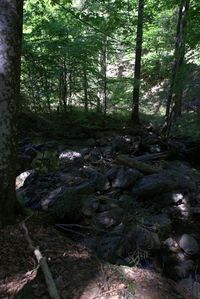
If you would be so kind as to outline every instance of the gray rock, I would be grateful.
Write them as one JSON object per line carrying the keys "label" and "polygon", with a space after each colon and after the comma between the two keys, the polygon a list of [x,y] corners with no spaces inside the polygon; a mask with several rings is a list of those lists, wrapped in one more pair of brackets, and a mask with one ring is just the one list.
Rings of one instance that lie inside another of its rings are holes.
{"label": "gray rock", "polygon": [[170,218],[169,218],[167,214],[164,214],[162,213],[160,214],[147,217],[144,221],[144,224],[149,227],[151,227],[151,229],[159,234],[159,236],[163,236],[171,230],[171,226],[172,222]]}
{"label": "gray rock", "polygon": [[170,237],[171,238],[166,239],[163,243],[164,245],[169,251],[174,252],[178,252],[180,250],[178,244],[174,239]]}
{"label": "gray rock", "polygon": [[90,197],[89,197],[82,199],[82,211],[83,215],[87,216],[88,217],[92,217],[98,209],[99,207],[99,201],[97,197],[92,196]]}
{"label": "gray rock", "polygon": [[97,225],[103,228],[109,228],[117,225],[120,223],[121,223],[123,216],[123,209],[119,208],[113,208],[113,209],[99,213],[96,215],[94,220]]}
{"label": "gray rock", "polygon": [[195,239],[195,238],[188,234],[184,234],[184,236],[183,234],[179,242],[179,244],[180,248],[188,255],[194,255],[199,253],[199,246],[196,240]]}
{"label": "gray rock", "polygon": [[65,150],[60,153],[58,158],[59,158],[61,164],[69,164],[78,165],[82,163],[83,163],[83,157],[82,153],[77,151],[67,149]]}
{"label": "gray rock", "polygon": [[127,167],[115,167],[113,168],[107,172],[108,179],[110,180],[112,187],[125,189],[133,186],[137,179],[143,177],[143,174],[138,171],[139,170],[129,168]]}
{"label": "gray rock", "polygon": [[26,180],[31,174],[35,174],[35,170],[28,170],[22,173],[16,177],[16,189],[18,189],[22,187],[23,187],[24,184]]}
{"label": "gray rock", "polygon": [[161,194],[157,195],[159,196],[155,198],[155,199],[159,206],[162,208],[170,206],[176,206],[182,203],[184,198],[184,194],[180,191],[171,191],[173,192],[168,192]]}
{"label": "gray rock", "polygon": [[131,149],[131,145],[132,141],[130,137],[120,136],[119,136],[115,138],[112,143],[112,147],[113,151],[117,152],[121,154],[127,154],[129,153]]}
{"label": "gray rock", "polygon": [[175,268],[176,272],[179,278],[183,278],[187,277],[190,271],[194,269],[194,264],[192,260],[186,260],[182,262],[177,266]]}
{"label": "gray rock", "polygon": [[95,172],[91,173],[91,182],[94,184],[96,191],[105,191],[109,189],[110,187],[109,181],[108,180],[106,176],[106,175],[103,174],[99,172]]}
{"label": "gray rock", "polygon": [[82,183],[77,186],[69,187],[60,187],[53,191],[47,196],[43,199],[38,204],[37,208],[48,210],[54,215],[58,216],[59,218],[63,218],[67,217],[67,218],[75,220],[80,218],[82,205],[82,201],[81,200],[83,197],[93,193],[95,191],[95,187],[92,183],[88,181]]}
{"label": "gray rock", "polygon": [[199,299],[200,297],[200,283],[194,280],[190,277],[191,278],[186,278],[181,280],[178,284],[178,289],[184,296],[184,298],[190,298]]}
{"label": "gray rock", "polygon": [[184,188],[182,189],[190,190],[195,188],[194,182],[191,180],[193,179],[188,176],[186,176],[182,173],[176,171],[170,170],[164,170],[156,174],[149,175],[144,177],[136,183],[132,190],[132,193],[136,195],[140,198],[148,198],[162,193],[171,191]]}

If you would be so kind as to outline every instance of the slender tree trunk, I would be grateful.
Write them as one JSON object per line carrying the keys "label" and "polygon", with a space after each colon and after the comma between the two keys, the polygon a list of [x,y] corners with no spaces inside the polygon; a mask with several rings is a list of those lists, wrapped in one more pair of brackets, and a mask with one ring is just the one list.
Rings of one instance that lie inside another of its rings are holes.
{"label": "slender tree trunk", "polygon": [[103,111],[104,115],[106,115],[107,109],[107,37],[105,41],[99,56],[99,78],[100,76],[99,85],[99,90],[97,98],[98,98],[97,103],[97,111],[100,112],[101,110],[101,106],[103,106]]}
{"label": "slender tree trunk", "polygon": [[67,73],[66,60],[64,60],[63,67],[62,83],[62,99],[64,110],[64,112],[67,112]]}
{"label": "slender tree trunk", "polygon": [[104,115],[106,115],[107,111],[107,50],[106,43],[103,50],[103,86],[104,102]]}
{"label": "slender tree trunk", "polygon": [[48,72],[44,73],[45,83],[44,81],[45,85],[44,83],[45,87],[46,93],[47,106],[49,114],[51,112],[51,108],[50,97],[49,87],[47,73]]}
{"label": "slender tree trunk", "polygon": [[183,87],[183,82],[182,77],[183,79],[181,72],[185,70],[183,70],[184,65],[185,53],[186,34],[187,22],[187,17],[189,9],[190,4],[190,0],[186,0],[184,5],[183,12],[182,22],[180,31],[182,36],[180,43],[179,59],[178,66],[177,75],[177,79],[176,81],[177,87],[175,90],[175,92],[173,100],[174,102],[175,118],[180,117],[182,112],[182,107]]}
{"label": "slender tree trunk", "polygon": [[174,61],[172,71],[172,76],[167,100],[166,113],[166,123],[168,123],[171,116],[172,108],[173,105],[175,101],[175,105],[174,110],[176,116],[180,115],[181,111],[182,93],[183,93],[180,80],[179,81],[180,75],[180,71],[184,62],[185,50],[185,36],[186,22],[187,12],[188,14],[190,0],[181,0],[179,10],[177,28],[176,35],[176,39],[174,55]]}
{"label": "slender tree trunk", "polygon": [[141,61],[142,51],[143,31],[143,18],[144,4],[144,0],[138,0],[138,13],[137,32],[136,45],[135,62],[134,81],[133,95],[133,99],[132,112],[131,118],[134,123],[139,123],[139,104],[140,90],[141,70]]}
{"label": "slender tree trunk", "polygon": [[84,65],[83,72],[83,80],[84,96],[84,103],[85,111],[88,111],[88,83],[87,72],[86,65]]}
{"label": "slender tree trunk", "polygon": [[72,103],[72,70],[70,70],[69,73],[69,90],[68,99],[68,103],[69,109],[71,107]]}
{"label": "slender tree trunk", "polygon": [[57,108],[58,113],[59,112],[62,111],[62,72],[61,70],[59,75],[58,82],[58,92],[59,104]]}
{"label": "slender tree trunk", "polygon": [[99,113],[101,112],[102,96],[103,98],[102,91],[102,53],[100,50],[98,57],[98,72],[99,70],[98,79],[98,85],[97,100],[97,112]]}
{"label": "slender tree trunk", "polygon": [[19,102],[20,80],[20,62],[21,52],[22,24],[23,1],[9,0],[11,1],[1,0],[0,3],[0,113],[1,117],[0,126],[0,226],[15,222],[15,212],[16,204],[15,185],[16,171],[15,167],[16,161],[16,131],[17,111]]}

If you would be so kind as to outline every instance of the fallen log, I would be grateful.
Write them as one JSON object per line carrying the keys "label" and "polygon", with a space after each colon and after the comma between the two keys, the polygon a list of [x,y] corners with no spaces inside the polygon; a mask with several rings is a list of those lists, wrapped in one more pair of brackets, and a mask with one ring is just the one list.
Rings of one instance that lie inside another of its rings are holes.
{"label": "fallen log", "polygon": [[40,265],[45,278],[46,283],[49,295],[50,295],[50,298],[55,299],[60,299],[56,286],[49,268],[45,257],[43,257],[39,249],[33,245],[33,243],[31,239],[27,228],[25,224],[25,222],[22,222],[21,226],[25,233],[25,237],[28,243],[30,248],[33,252],[37,260],[39,265]]}
{"label": "fallen log", "polygon": [[146,162],[160,159],[164,159],[168,157],[169,153],[168,155],[168,152],[159,152],[161,153],[156,153],[146,154],[139,156],[135,157],[134,159],[138,161]]}
{"label": "fallen log", "polygon": [[139,161],[134,158],[130,158],[130,157],[123,155],[119,155],[121,156],[117,156],[114,162],[115,163],[119,165],[124,165],[129,167],[132,168],[136,169],[142,172],[147,174],[151,174],[159,172],[161,170],[157,167],[155,167],[146,163]]}

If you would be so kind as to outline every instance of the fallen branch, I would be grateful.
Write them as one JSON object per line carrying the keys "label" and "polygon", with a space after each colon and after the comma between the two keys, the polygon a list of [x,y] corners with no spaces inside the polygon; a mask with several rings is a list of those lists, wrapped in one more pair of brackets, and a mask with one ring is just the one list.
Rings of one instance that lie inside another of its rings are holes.
{"label": "fallen branch", "polygon": [[56,286],[49,268],[45,257],[43,257],[39,249],[33,245],[33,243],[31,239],[27,228],[25,224],[25,222],[22,222],[21,226],[25,233],[25,236],[30,248],[33,252],[38,262],[38,263],[41,267],[42,271],[44,275],[47,286],[48,291],[51,299],[60,299]]}
{"label": "fallen branch", "polygon": [[114,163],[127,166],[131,168],[137,169],[138,170],[144,173],[150,174],[159,172],[160,170],[158,168],[143,162],[137,160],[133,158],[128,157],[124,155],[120,155],[122,156],[117,156],[117,157],[114,162]]}
{"label": "fallen branch", "polygon": [[159,152],[161,153],[156,153],[146,154],[133,158],[138,161],[145,162],[151,161],[159,159],[163,159],[168,157],[168,153],[166,152]]}

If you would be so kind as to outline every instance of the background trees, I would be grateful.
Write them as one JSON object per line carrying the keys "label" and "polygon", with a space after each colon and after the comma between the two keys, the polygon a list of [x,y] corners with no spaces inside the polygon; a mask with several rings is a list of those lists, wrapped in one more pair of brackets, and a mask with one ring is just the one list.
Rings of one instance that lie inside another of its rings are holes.
{"label": "background trees", "polygon": [[138,123],[139,123],[139,104],[140,88],[141,64],[142,48],[143,28],[143,18],[144,2],[143,0],[139,0],[138,3],[138,13],[137,32],[136,46],[135,55],[135,64],[134,69],[135,67],[134,76],[134,81],[133,100],[132,120]]}
{"label": "background trees", "polygon": [[[123,108],[127,111],[131,110],[132,104],[132,81],[140,63],[134,63],[137,56],[135,49],[136,45],[138,2],[126,0],[118,1],[85,1],[80,5],[74,5],[69,1],[44,1],[28,0],[25,6],[23,55],[22,84],[22,92],[26,101],[25,106],[35,110],[51,111],[57,108],[61,111],[66,111],[72,107],[82,107],[103,112],[119,111]],[[160,107],[164,107],[169,100],[173,83],[176,87],[176,100],[182,93],[184,99],[188,98],[181,86],[183,82],[184,72],[192,74],[191,64],[198,66],[199,56],[199,42],[197,30],[199,23],[197,19],[190,19],[200,10],[197,1],[192,1],[188,17],[186,16],[189,1],[180,1],[172,0],[168,2],[148,0],[145,4],[144,18],[140,18],[140,30],[143,25],[143,43],[142,60],[141,85],[141,112],[149,107],[159,106],[157,102],[148,96],[156,85],[164,86],[162,97],[155,97],[160,101]],[[177,74],[176,82],[172,83],[171,72],[174,57],[178,54],[186,57],[185,62],[181,59],[181,65]],[[175,43],[178,20],[178,8],[182,9],[181,26],[182,42],[179,50],[175,49]],[[137,83],[134,90],[135,108],[132,117],[136,120],[137,116],[138,88]],[[140,1],[140,13],[143,5]]]}
{"label": "background trees", "polygon": [[[164,116],[166,110],[168,129],[173,110],[178,117],[182,108],[194,107],[199,100],[199,66],[200,62],[199,41],[200,23],[199,19],[200,3],[196,0],[183,0],[179,1],[175,0],[166,1],[144,0],[101,0],[97,1],[43,0],[26,0],[24,8],[24,32],[22,58],[20,109],[33,111],[39,113],[49,113],[54,112],[65,113],[76,108],[88,111],[96,111],[103,116],[113,112],[124,112],[136,122],[140,119],[138,113],[140,108],[142,118],[149,115],[152,119],[156,116]],[[1,92],[0,108],[3,116],[10,112],[12,117],[6,116],[1,125],[1,132],[14,136],[15,128],[14,119],[16,105],[12,105],[19,93],[19,70],[21,17],[16,20],[14,1],[11,8],[6,7],[6,17],[12,13],[17,30],[13,28],[14,24],[8,23],[5,28],[10,30],[8,42],[5,38],[3,29],[1,32],[1,55],[3,59],[3,48],[13,46],[13,57],[7,56],[10,65],[14,68],[11,72],[8,65],[5,76],[1,74],[1,83],[10,84],[10,92],[4,100],[5,93]],[[12,160],[14,166],[15,146],[14,138],[9,139],[4,137],[6,141],[1,143],[1,161]],[[8,159],[5,148],[13,148],[12,154]],[[13,172],[11,182],[12,187],[14,183],[14,167],[8,171]],[[7,182],[8,178],[1,178],[2,186]],[[8,163],[1,162],[1,168],[8,167]],[[5,11],[6,4],[4,0],[1,5]],[[134,91],[132,91],[133,80],[135,80]],[[5,103],[10,103],[9,110]],[[2,19],[5,13],[1,11]]]}

